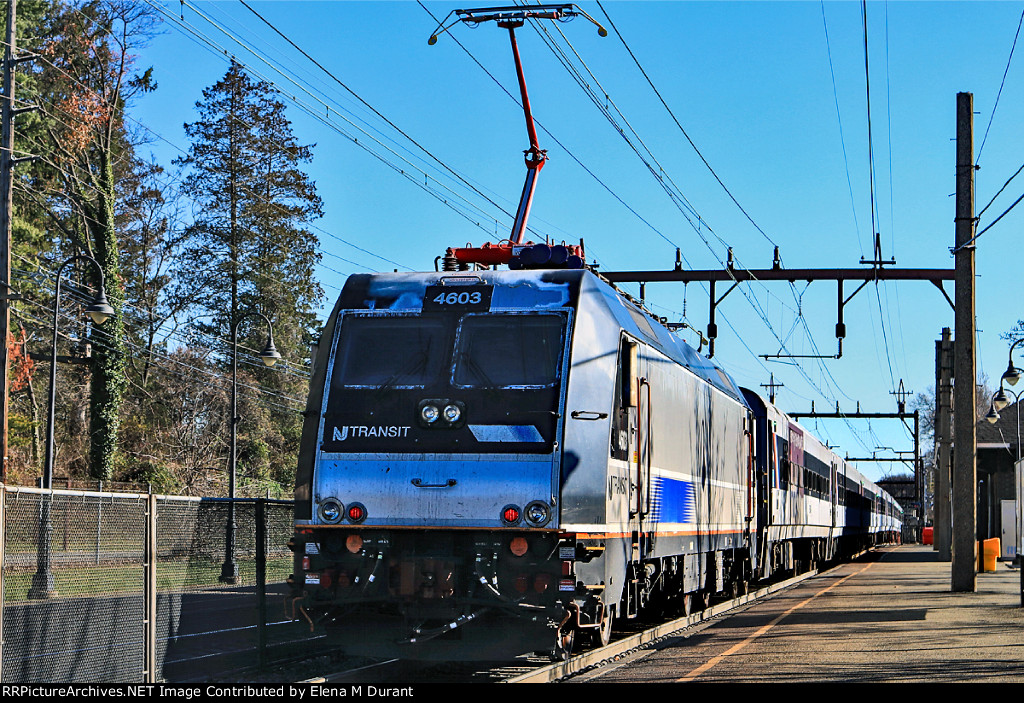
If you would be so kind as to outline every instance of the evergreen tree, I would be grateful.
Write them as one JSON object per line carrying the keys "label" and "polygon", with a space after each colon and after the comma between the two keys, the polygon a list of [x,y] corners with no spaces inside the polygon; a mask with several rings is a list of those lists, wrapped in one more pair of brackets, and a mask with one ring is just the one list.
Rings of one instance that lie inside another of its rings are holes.
{"label": "evergreen tree", "polygon": [[251,79],[235,61],[223,78],[205,91],[196,106],[200,119],[184,126],[192,142],[188,157],[180,161],[189,171],[182,190],[197,203],[199,214],[190,228],[178,280],[181,296],[195,301],[201,312],[199,329],[220,339],[219,348],[227,367],[231,359],[230,341],[234,324],[244,319],[239,328],[240,389],[250,373],[261,386],[272,388],[276,395],[270,417],[261,422],[254,413],[243,413],[239,431],[239,471],[284,480],[292,474],[300,427],[300,415],[288,406],[288,398],[303,399],[306,382],[280,370],[246,372],[242,357],[262,348],[267,336],[266,324],[257,316],[245,316],[258,311],[272,321],[275,342],[286,362],[299,365],[308,355],[307,340],[318,324],[314,313],[324,295],[313,274],[319,258],[316,238],[307,225],[322,214],[322,203],[302,166],[312,158],[311,147],[298,145],[277,92],[267,83]]}

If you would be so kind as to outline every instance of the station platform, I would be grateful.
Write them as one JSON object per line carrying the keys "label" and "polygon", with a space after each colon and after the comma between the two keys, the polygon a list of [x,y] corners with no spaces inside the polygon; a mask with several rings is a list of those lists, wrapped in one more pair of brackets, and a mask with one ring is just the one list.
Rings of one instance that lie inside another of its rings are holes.
{"label": "station platform", "polygon": [[998,562],[995,572],[978,573],[975,593],[951,593],[951,563],[939,561],[931,546],[906,545],[869,552],[856,561],[821,573],[762,601],[755,602],[572,679],[579,682],[604,683],[946,683],[1024,683],[1024,610],[1021,606],[1020,570],[1005,562]]}

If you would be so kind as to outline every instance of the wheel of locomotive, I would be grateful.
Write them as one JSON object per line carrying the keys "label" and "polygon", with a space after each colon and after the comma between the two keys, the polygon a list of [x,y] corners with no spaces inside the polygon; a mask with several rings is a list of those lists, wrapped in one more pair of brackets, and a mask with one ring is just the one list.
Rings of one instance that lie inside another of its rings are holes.
{"label": "wheel of locomotive", "polygon": [[591,640],[592,644],[596,647],[606,646],[610,643],[614,617],[614,611],[611,607],[607,607],[604,618],[599,627],[592,631]]}
{"label": "wheel of locomotive", "polygon": [[680,607],[680,610],[683,616],[688,616],[692,613],[694,600],[692,593],[687,593],[682,596]]}

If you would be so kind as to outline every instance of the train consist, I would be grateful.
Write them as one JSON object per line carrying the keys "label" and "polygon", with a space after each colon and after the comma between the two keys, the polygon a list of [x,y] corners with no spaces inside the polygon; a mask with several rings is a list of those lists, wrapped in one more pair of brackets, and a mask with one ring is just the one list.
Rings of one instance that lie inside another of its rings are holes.
{"label": "train consist", "polygon": [[456,10],[451,24],[440,23],[429,43],[458,23],[495,23],[509,34],[530,142],[526,179],[509,240],[499,245],[449,250],[435,273],[356,275],[348,279],[323,332],[313,369],[297,475],[293,603],[314,627],[322,627],[352,654],[413,659],[495,659],[539,650],[563,657],[580,638],[607,643],[615,620],[654,611],[688,612],[718,594],[742,591],[751,583],[900,537],[901,511],[895,502],[778,409],[753,392],[739,388],[722,369],[697,353],[639,305],[586,267],[583,247],[524,242],[534,189],[546,156],[538,143],[514,31],[529,20],[593,19],[572,4],[554,4]]}
{"label": "train consist", "polygon": [[606,643],[614,621],[654,611],[686,613],[717,595],[736,593],[782,572],[801,570],[900,537],[902,514],[897,503],[803,428],[755,392],[739,388],[723,369],[688,346],[645,309],[584,266],[580,256],[518,246],[508,271],[487,270],[355,275],[348,279],[324,330],[314,365],[296,486],[295,570],[291,580],[295,605],[314,627],[326,629],[350,653],[413,659],[491,659],[541,650],[563,657],[580,638]]}

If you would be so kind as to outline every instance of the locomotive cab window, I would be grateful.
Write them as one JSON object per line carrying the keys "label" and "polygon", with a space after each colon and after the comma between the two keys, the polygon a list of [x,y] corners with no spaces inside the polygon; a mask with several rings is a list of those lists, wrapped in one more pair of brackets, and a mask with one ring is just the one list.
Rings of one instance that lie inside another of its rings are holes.
{"label": "locomotive cab window", "polygon": [[454,386],[465,388],[547,388],[557,384],[564,347],[565,320],[562,315],[538,314],[499,314],[477,315],[469,314],[462,319],[457,336],[452,381]]}
{"label": "locomotive cab window", "polygon": [[423,317],[379,316],[350,315],[346,317],[342,326],[332,384],[360,388],[377,388],[388,387],[399,388],[421,387],[441,374],[448,355],[448,335],[442,320]]}

